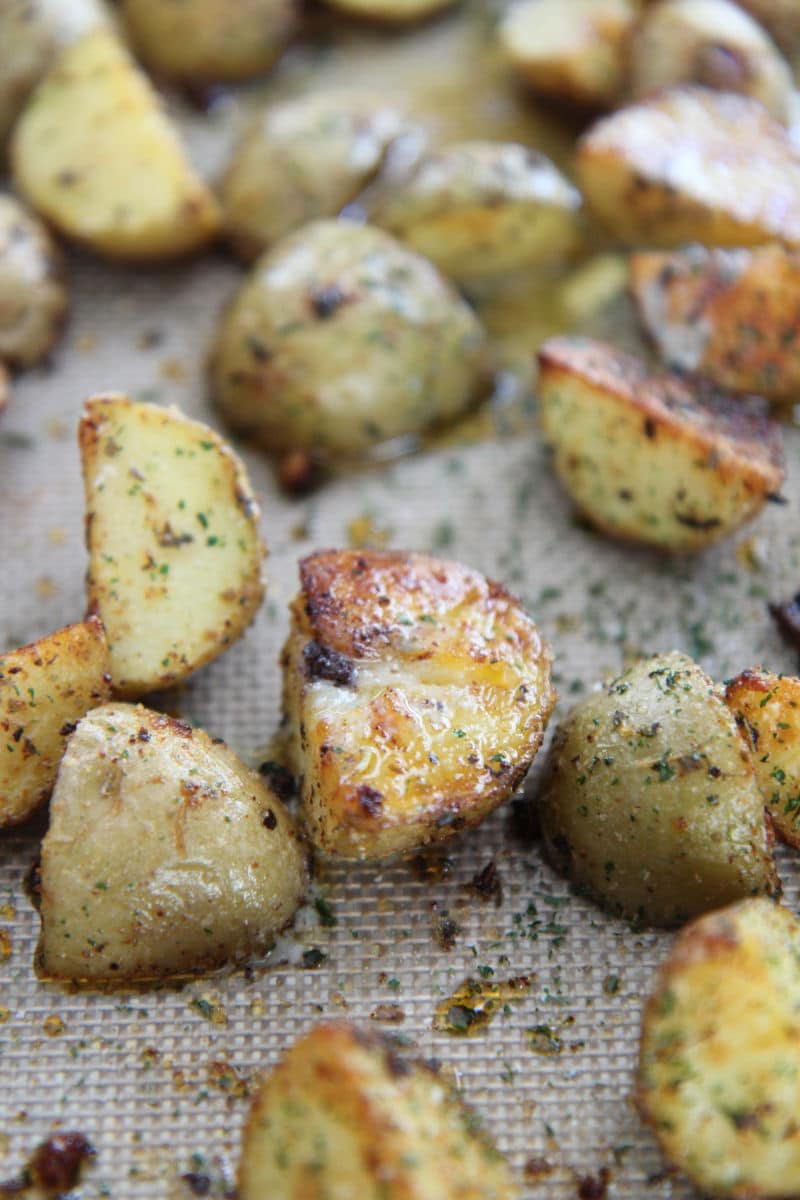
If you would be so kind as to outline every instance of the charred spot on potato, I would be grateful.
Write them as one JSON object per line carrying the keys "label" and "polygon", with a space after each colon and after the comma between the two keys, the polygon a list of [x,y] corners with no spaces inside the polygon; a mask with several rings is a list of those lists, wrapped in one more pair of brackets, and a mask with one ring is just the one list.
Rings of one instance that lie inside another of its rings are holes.
{"label": "charred spot on potato", "polygon": [[367,816],[376,816],[380,814],[384,805],[384,797],[379,791],[368,785],[360,785],[357,790],[357,798],[359,807]]}
{"label": "charred spot on potato", "polygon": [[50,1194],[60,1195],[75,1188],[79,1180],[83,1166],[97,1154],[93,1146],[83,1134],[78,1132],[57,1133],[37,1147],[29,1161],[28,1171],[33,1182]]}
{"label": "charred spot on potato", "polygon": [[357,673],[355,663],[351,658],[312,639],[304,648],[303,657],[307,677],[311,680],[325,679],[341,687],[355,687],[357,682]]}
{"label": "charred spot on potato", "polygon": [[348,298],[345,292],[335,284],[312,289],[310,294],[312,311],[317,319],[324,320],[330,318]]}

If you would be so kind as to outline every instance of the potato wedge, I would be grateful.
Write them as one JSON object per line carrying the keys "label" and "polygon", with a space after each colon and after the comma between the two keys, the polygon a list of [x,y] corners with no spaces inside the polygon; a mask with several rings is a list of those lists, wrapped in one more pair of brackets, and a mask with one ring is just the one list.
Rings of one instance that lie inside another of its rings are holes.
{"label": "potato wedge", "polygon": [[423,20],[453,5],[457,0],[323,0],[327,6],[352,17],[392,25],[410,24]]}
{"label": "potato wedge", "polygon": [[427,156],[406,183],[398,186],[374,219],[417,251],[430,259],[449,277],[463,284],[506,274],[522,268],[557,261],[575,249],[581,238],[577,215],[581,205],[581,195],[545,156],[520,144],[476,141],[456,144]]}
{"label": "potato wedge", "polygon": [[488,1137],[478,1129],[475,1116],[466,1109],[457,1092],[431,1067],[402,1057],[391,1042],[342,1022],[319,1025],[296,1042],[275,1069],[261,1079],[244,1131],[238,1183],[239,1200],[291,1200],[324,1196],[329,1200],[485,1200],[513,1200],[519,1193],[509,1168]]}
{"label": "potato wedge", "polygon": [[627,76],[627,42],[636,14],[636,6],[627,0],[568,0],[521,0],[509,8],[499,26],[500,45],[510,64],[522,81],[539,94],[565,100],[583,108],[612,107],[623,91]]}
{"label": "potato wedge", "polygon": [[752,899],[699,919],[682,932],[657,977],[643,1017],[638,1080],[638,1101],[644,1120],[651,1125],[669,1162],[688,1175],[704,1194],[740,1200],[774,1200],[797,1195],[800,1188],[800,1132],[796,1118],[800,1100],[800,923],[786,908],[763,899]]}
{"label": "potato wedge", "polygon": [[90,616],[84,622],[72,625],[19,649],[0,654],[0,828],[24,821],[46,802],[52,789],[69,734],[85,713],[110,698],[109,656],[105,633],[99,619]]}
{"label": "potato wedge", "polygon": [[274,791],[219,741],[186,724],[140,706],[111,703],[91,711],[76,727],[62,762],[51,803],[50,826],[42,844],[40,969],[47,978],[101,981],[146,980],[197,973],[263,953],[291,919],[303,897],[307,881],[305,852],[289,815]]}
{"label": "potato wedge", "polygon": [[32,366],[46,357],[60,334],[67,313],[68,299],[63,277],[61,257],[46,228],[10,196],[0,195],[0,359],[15,367]]}
{"label": "potato wedge", "polygon": [[232,425],[275,454],[305,448],[331,455],[357,454],[396,436],[421,431],[437,421],[453,418],[468,408],[482,385],[486,335],[474,312],[432,265],[381,230],[348,222],[320,221],[306,226],[282,241],[260,259],[221,324],[213,354],[212,377],[218,406]]}
{"label": "potato wedge", "polygon": [[613,914],[642,925],[673,926],[716,907],[756,894],[779,895],[780,885],[772,857],[763,804],[749,750],[719,690],[695,662],[674,651],[640,662],[574,708],[557,730],[548,778],[536,803],[548,857],[579,889]]}
{"label": "potato wedge", "polygon": [[301,592],[291,606],[292,627],[283,654],[284,708],[291,737],[291,766],[301,779],[302,803],[311,840],[325,854],[346,859],[377,859],[439,841],[463,829],[474,827],[511,794],[526,772],[540,744],[555,701],[550,679],[551,656],[535,625],[502,586],[465,567],[423,555],[370,550],[330,551],[316,553],[300,562]]}
{"label": "potato wedge", "polygon": [[90,610],[100,614],[108,634],[114,694],[133,697],[175,684],[217,656],[246,630],[263,598],[262,567],[265,550],[258,531],[259,511],[242,462],[213,430],[171,408],[165,409],[112,394],[89,399],[78,430],[87,504],[88,586]]}
{"label": "potato wedge", "polygon": [[800,155],[785,129],[753,99],[692,85],[668,90],[598,121],[579,141],[576,162],[577,178],[588,206],[616,238],[627,245],[670,247],[696,241],[709,246],[747,246],[776,240],[790,246],[800,245]]}
{"label": "potato wedge", "polygon": [[601,532],[671,551],[696,551],[721,539],[758,514],[766,502],[778,494],[783,480],[780,429],[766,416],[764,402],[755,397],[741,398],[721,392],[705,381],[666,374],[652,375],[644,362],[604,344],[573,336],[547,340],[539,351],[539,403],[543,434],[553,449],[555,471],[576,506]]}
{"label": "potato wedge", "polygon": [[64,235],[107,257],[132,261],[168,259],[197,250],[211,241],[220,226],[217,202],[189,164],[183,148],[150,83],[112,32],[98,29],[65,50],[33,93],[15,128],[11,146],[12,169],[16,185],[32,206]]}

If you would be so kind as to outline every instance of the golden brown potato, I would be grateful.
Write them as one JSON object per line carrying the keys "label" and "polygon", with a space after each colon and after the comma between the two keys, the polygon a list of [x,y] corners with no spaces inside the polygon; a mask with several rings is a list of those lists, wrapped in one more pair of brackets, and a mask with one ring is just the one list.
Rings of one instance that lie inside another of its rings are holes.
{"label": "golden brown potato", "polygon": [[82,623],[69,626],[22,648],[0,655],[0,828],[25,820],[47,800],[54,784],[66,742],[76,723],[90,709],[107,700],[110,695],[109,654],[104,630],[98,618],[90,617]]}
{"label": "golden brown potato", "polygon": [[357,454],[398,435],[412,433],[465,411],[481,386],[486,336],[474,312],[431,264],[379,229],[347,222],[319,221],[306,226],[282,241],[260,259],[221,324],[213,356],[212,375],[218,405],[233,426],[275,454],[303,448],[333,455]]}
{"label": "golden brown potato", "polygon": [[475,141],[457,144],[425,157],[409,180],[398,186],[376,215],[376,221],[436,264],[449,277],[463,284],[558,260],[576,248],[581,236],[577,216],[581,203],[580,194],[544,155],[519,144]]}
{"label": "golden brown potato", "polygon": [[294,0],[182,0],[166,3],[162,0],[123,0],[122,11],[133,46],[150,69],[166,76],[193,82],[238,81],[263,73],[271,67],[286,46],[297,26],[297,6]]}
{"label": "golden brown potato", "polygon": [[579,184],[589,207],[617,239],[628,245],[670,247],[696,241],[711,246],[745,246],[776,240],[790,246],[800,245],[800,154],[781,125],[752,98],[695,86],[673,88],[600,120],[579,140],[576,165]]}
{"label": "golden brown potato", "polygon": [[284,706],[291,735],[291,765],[301,780],[301,795],[310,836],[317,847],[329,855],[350,859],[380,858],[443,840],[462,829],[475,826],[510,795],[524,776],[542,740],[555,699],[550,680],[550,654],[535,625],[502,586],[461,565],[417,554],[367,550],[319,552],[301,561],[301,592],[291,606],[292,628],[283,653]]}
{"label": "golden brown potato", "polygon": [[0,359],[16,367],[32,366],[46,356],[60,333],[67,311],[68,299],[62,273],[61,258],[46,228],[11,197],[0,195]]}
{"label": "golden brown potato", "polygon": [[549,859],[581,890],[613,914],[642,924],[671,926],[726,903],[755,894],[779,894],[780,886],[772,858],[762,798],[748,749],[718,688],[690,658],[676,652],[641,661],[575,707],[556,732],[549,776],[536,804]]}
{"label": "golden brown potato", "polygon": [[79,433],[87,505],[88,585],[90,610],[100,615],[108,633],[114,693],[134,697],[175,684],[217,656],[246,630],[263,598],[262,567],[265,549],[258,533],[259,510],[242,462],[213,430],[171,408],[136,402],[118,394],[90,398],[85,407]]}
{"label": "golden brown potato", "polygon": [[98,29],[64,51],[31,96],[15,128],[11,146],[11,158],[15,184],[33,207],[63,234],[108,257],[127,260],[158,260],[188,253],[206,245],[218,231],[219,214],[216,202],[189,164],[175,129],[166,116],[154,89],[113,33]]}
{"label": "golden brown potato", "polygon": [[456,0],[325,0],[326,4],[335,10],[357,18],[369,20],[391,25],[397,25],[413,23],[427,18],[454,4]]}
{"label": "golden brown potato", "polygon": [[796,0],[738,0],[740,6],[749,12],[774,38],[778,45],[794,55],[800,45],[800,6]]}
{"label": "golden brown potato", "polygon": [[521,0],[509,8],[499,27],[500,44],[511,65],[523,81],[539,94],[566,100],[580,106],[598,108],[611,107],[624,89],[627,73],[627,41],[636,13],[636,6],[627,0]]}
{"label": "golden brown potato", "polygon": [[750,249],[726,250],[694,246],[674,252],[641,252],[630,256],[630,286],[641,322],[667,365],[677,369],[700,372],[721,386],[738,391],[757,393],[776,400],[800,398],[800,252],[774,244]]}
{"label": "golden brown potato", "polygon": [[639,1106],[670,1163],[687,1174],[704,1194],[739,1200],[783,1200],[800,1192],[800,1129],[796,1118],[800,1101],[800,923],[786,908],[763,899],[753,899],[704,917],[683,930],[657,977],[643,1018],[638,1083]]}
{"label": "golden brown potato", "polygon": [[197,973],[264,952],[292,917],[303,897],[306,884],[305,853],[290,816],[272,789],[240,762],[229,748],[200,730],[138,705],[109,704],[89,712],[72,733],[51,800],[50,826],[42,845],[40,966],[46,977],[79,980],[144,980]]}
{"label": "golden brown potato", "polygon": [[519,1193],[508,1166],[462,1102],[457,1092],[429,1066],[402,1058],[391,1042],[343,1023],[320,1024],[294,1044],[273,1071],[261,1079],[244,1132],[237,1193],[242,1200],[305,1200],[324,1196],[330,1200],[498,1200],[513,1200]]}
{"label": "golden brown potato", "polygon": [[593,525],[607,534],[671,551],[696,551],[726,536],[758,514],[768,500],[778,495],[783,479],[780,429],[766,416],[764,402],[755,397],[739,398],[719,391],[706,381],[669,374],[651,374],[645,363],[603,343],[577,337],[558,337],[546,341],[539,352],[540,372],[538,390],[541,424],[547,441],[553,449],[555,471],[574,503]]}

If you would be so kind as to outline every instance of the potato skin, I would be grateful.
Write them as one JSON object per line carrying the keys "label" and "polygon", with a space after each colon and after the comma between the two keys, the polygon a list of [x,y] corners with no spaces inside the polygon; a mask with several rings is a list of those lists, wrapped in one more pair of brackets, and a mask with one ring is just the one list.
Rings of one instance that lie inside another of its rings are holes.
{"label": "potato skin", "polygon": [[795,916],[784,907],[763,899],[751,899],[701,918],[683,930],[655,980],[643,1017],[638,1076],[638,1103],[644,1120],[650,1124],[669,1162],[687,1174],[704,1194],[739,1200],[780,1200],[797,1195],[800,1187],[800,1136],[796,1116],[800,1102],[800,1061],[798,1057],[800,997],[800,926]]}
{"label": "potato skin", "polygon": [[800,155],[785,130],[758,102],[748,97],[689,85],[666,90],[600,120],[579,139],[576,160],[578,182],[588,206],[615,237],[626,245],[669,248],[696,241],[708,246],[750,246],[776,240],[790,246],[800,245]]}
{"label": "potato skin", "polygon": [[327,6],[352,17],[372,21],[386,25],[398,25],[411,24],[428,18],[452,6],[457,0],[323,0]]}
{"label": "potato skin", "polygon": [[0,196],[0,359],[15,367],[32,366],[46,357],[60,334],[67,313],[68,297],[64,283],[61,257],[52,239],[44,226],[10,196]]}
{"label": "potato skin", "polygon": [[296,1042],[273,1071],[261,1079],[245,1126],[238,1182],[240,1200],[291,1200],[322,1196],[335,1200],[513,1200],[520,1194],[507,1165],[486,1135],[475,1130],[475,1121],[456,1092],[429,1066],[403,1058],[392,1043],[343,1022],[318,1025]]}
{"label": "potato skin", "polygon": [[263,952],[291,919],[307,886],[305,852],[289,815],[271,788],[238,760],[229,748],[200,730],[138,705],[110,704],[91,711],[76,727],[61,765],[52,799],[50,827],[42,845],[40,966],[46,977],[96,981],[146,980],[197,973]]}
{"label": "potato skin", "polygon": [[84,622],[68,626],[31,644],[0,655],[0,828],[24,821],[46,802],[54,784],[67,739],[75,724],[86,712],[110,698],[109,656],[105,632],[99,619],[89,616]]}
{"label": "potato skin", "polygon": [[613,536],[671,551],[696,551],[726,536],[757,514],[768,500],[778,494],[783,478],[780,428],[766,416],[763,401],[756,397],[738,398],[719,391],[705,381],[664,374],[651,375],[645,363],[602,343],[575,337],[550,338],[539,351],[540,372],[538,390],[542,429],[554,452],[554,469],[575,504],[599,530]]}
{"label": "potato skin", "polygon": [[305,448],[333,455],[357,454],[395,436],[420,431],[436,421],[456,416],[470,405],[480,384],[485,352],[485,333],[475,314],[433,266],[379,229],[347,222],[322,221],[309,224],[279,243],[259,261],[223,319],[212,357],[212,378],[218,406],[233,426],[275,454]]}
{"label": "potato skin", "polygon": [[579,888],[611,913],[642,925],[673,926],[708,910],[754,894],[778,895],[780,886],[772,858],[763,805],[749,751],[717,688],[693,661],[676,652],[640,662],[577,706],[556,732],[549,776],[537,803],[548,858]]}

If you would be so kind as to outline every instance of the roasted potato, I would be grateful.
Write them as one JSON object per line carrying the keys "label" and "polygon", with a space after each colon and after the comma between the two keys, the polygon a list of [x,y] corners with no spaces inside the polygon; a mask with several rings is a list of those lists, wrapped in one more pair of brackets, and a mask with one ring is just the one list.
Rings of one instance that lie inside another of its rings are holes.
{"label": "roasted potato", "polygon": [[99,619],[90,616],[84,623],[72,625],[24,647],[0,655],[0,828],[25,820],[47,800],[52,789],[67,739],[77,721],[89,710],[110,698],[109,656],[105,633]]}
{"label": "roasted potato", "polygon": [[63,234],[108,257],[133,261],[166,259],[196,250],[211,241],[219,226],[219,211],[213,196],[191,168],[177,134],[163,111],[154,89],[113,33],[98,29],[65,50],[33,93],[16,125],[11,145],[11,161],[16,186],[33,207]]}
{"label": "roasted potato", "polygon": [[263,73],[271,67],[286,46],[297,26],[297,6],[294,0],[182,0],[166,3],[162,0],[123,0],[122,11],[133,46],[149,68],[162,75],[191,82],[238,81]]}
{"label": "roasted potato", "polygon": [[61,331],[67,311],[68,299],[63,279],[60,255],[46,228],[11,197],[0,194],[0,359],[16,367],[32,366],[47,355]]}
{"label": "roasted potato", "polygon": [[284,706],[290,737],[291,766],[299,777],[306,824],[314,844],[328,855],[348,859],[377,859],[439,841],[462,829],[475,826],[510,795],[524,776],[540,744],[556,698],[550,680],[551,656],[535,625],[502,586],[461,565],[421,555],[382,551],[330,551],[316,553],[300,562],[301,591],[291,606],[291,631],[283,652]]}
{"label": "roasted potato", "polygon": [[222,322],[213,355],[212,374],[217,403],[232,425],[276,454],[300,448],[337,455],[358,453],[392,437],[422,430],[436,421],[456,416],[469,406],[481,385],[486,336],[475,314],[433,265],[379,229],[347,222],[319,221],[306,226],[279,243],[259,260]]}
{"label": "roasted potato", "polygon": [[800,46],[800,6],[796,0],[738,0],[739,5],[746,10],[762,25],[768,30],[779,46],[794,55]]}
{"label": "roasted potato", "polygon": [[641,661],[575,707],[557,730],[548,777],[537,802],[547,856],[577,887],[613,914],[641,924],[675,926],[705,911],[754,894],[776,895],[781,890],[772,857],[762,798],[748,748],[718,688],[690,658],[676,652]]}
{"label": "roasted potato", "polygon": [[752,899],[699,919],[682,932],[657,977],[644,1013],[638,1076],[638,1104],[671,1164],[688,1174],[704,1194],[740,1200],[780,1200],[800,1193],[800,1129],[796,1118],[800,1099],[800,923],[786,908],[762,899]]}
{"label": "roasted potato", "polygon": [[800,245],[800,155],[785,129],[753,98],[696,86],[685,86],[668,90],[598,121],[579,141],[576,162],[578,181],[587,203],[604,225],[624,244],[669,247],[696,241],[711,246],[746,246],[776,240],[790,246]]}
{"label": "roasted potato", "polygon": [[303,95],[296,99],[266,108],[251,124],[235,151],[220,187],[225,229],[237,253],[248,260],[293,230],[316,218],[336,216],[380,170],[391,147],[409,127],[397,106],[371,93],[353,91],[325,91]]}
{"label": "roasted potato", "polygon": [[9,392],[9,377],[7,369],[3,365],[0,361],[0,415],[7,405]]}
{"label": "roasted potato", "polygon": [[767,501],[777,496],[783,480],[780,429],[764,412],[764,402],[755,397],[738,398],[718,390],[707,381],[670,374],[652,374],[644,362],[602,343],[576,337],[557,337],[545,342],[539,352],[540,371],[538,389],[542,429],[553,451],[555,471],[575,504],[594,526],[609,535],[676,552],[696,551],[721,539],[758,514]]}
{"label": "roasted potato", "polygon": [[60,768],[51,803],[49,828],[42,845],[40,968],[47,978],[100,981],[145,980],[201,972],[263,952],[291,919],[305,892],[307,858],[289,815],[274,791],[219,741],[186,724],[140,706],[109,704],[89,712],[73,732]]}
{"label": "roasted potato", "polygon": [[500,43],[508,60],[521,79],[537,93],[565,100],[582,107],[603,108],[612,106],[623,92],[627,76],[627,41],[636,13],[636,6],[627,0],[571,0],[566,4],[561,0],[521,0],[510,7],[499,26]]}
{"label": "roasted potato", "polygon": [[275,1069],[261,1079],[244,1132],[238,1184],[239,1200],[306,1200],[323,1195],[331,1200],[498,1200],[513,1200],[519,1193],[508,1165],[462,1103],[458,1094],[432,1067],[401,1057],[393,1043],[342,1022],[319,1025],[294,1044]]}
{"label": "roasted potato", "polygon": [[376,221],[436,264],[449,277],[464,284],[546,262],[558,261],[576,247],[580,234],[577,214],[581,204],[580,194],[544,155],[516,143],[462,142],[425,157],[407,183],[399,185],[376,215]]}
{"label": "roasted potato", "polygon": [[390,25],[398,25],[412,23],[425,19],[453,5],[456,0],[324,0],[329,7],[353,17],[374,21]]}
{"label": "roasted potato", "polygon": [[89,608],[101,616],[108,634],[113,688],[116,695],[132,697],[173,685],[218,655],[248,627],[263,598],[262,567],[265,551],[258,532],[259,510],[242,462],[213,430],[173,409],[135,402],[119,394],[93,397],[86,404],[78,432],[86,493]]}

